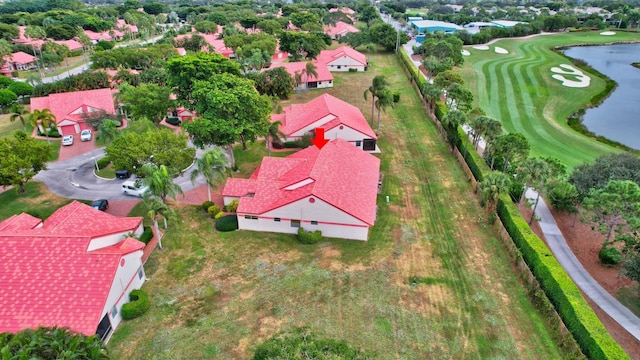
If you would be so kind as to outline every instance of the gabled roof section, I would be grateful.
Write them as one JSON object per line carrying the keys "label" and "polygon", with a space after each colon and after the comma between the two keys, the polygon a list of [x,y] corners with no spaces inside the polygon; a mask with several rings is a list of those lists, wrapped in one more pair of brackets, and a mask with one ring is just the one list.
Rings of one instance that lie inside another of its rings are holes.
{"label": "gabled roof section", "polygon": [[35,62],[36,58],[33,56],[24,52],[20,51],[14,53],[9,56],[5,56],[3,60],[8,61],[14,63],[25,64],[29,64]]}
{"label": "gabled roof section", "polygon": [[[342,139],[331,140],[319,150],[315,145],[284,158],[264,158],[257,175],[247,180],[245,184],[251,184],[251,189],[255,189],[253,197],[242,197],[239,202],[238,213],[261,214],[286,205],[309,196],[315,196],[350,215],[370,225],[374,224],[379,174],[380,159],[363,151]],[[223,196],[234,196],[229,193],[237,184],[237,179],[228,179],[227,184],[236,183],[223,190]]]}
{"label": "gabled roof section", "polygon": [[348,33],[356,33],[361,31],[350,24],[341,21],[337,21],[335,25],[329,25],[324,29],[324,33],[334,38],[336,35],[344,35]]}
{"label": "gabled roof section", "polygon": [[142,222],[142,217],[117,217],[98,210],[77,201],[73,202],[59,209],[48,218],[44,222],[43,230],[50,234],[71,235],[97,237],[122,232],[132,231],[138,228]]}
{"label": "gabled roof section", "polygon": [[51,94],[46,97],[37,97],[31,99],[31,110],[37,109],[41,110],[47,107],[55,115],[58,123],[66,119],[69,119],[75,122],[82,122],[82,116],[71,114],[80,108],[90,108],[103,110],[109,114],[115,114],[115,109],[113,97],[113,90],[108,88],[101,89],[91,90]]}
{"label": "gabled roof section", "polygon": [[342,47],[332,50],[323,50],[318,57],[318,61],[325,64],[329,64],[332,62],[344,57],[348,57],[354,60],[363,65],[367,66],[367,59],[365,55],[354,49],[350,47],[346,46],[340,46]]}
{"label": "gabled roof section", "polygon": [[0,222],[0,231],[15,231],[30,230],[42,225],[42,220],[26,213],[22,213],[20,214],[14,215],[4,221]]}
{"label": "gabled roof section", "polygon": [[[279,114],[273,117],[273,121],[278,120],[282,122],[281,131],[289,136],[323,118],[328,117],[327,122],[318,126],[328,130],[339,124],[343,124],[373,139],[377,139],[375,134],[364,117],[361,111],[356,107],[340,99],[326,93],[304,104],[294,104],[287,108],[283,109],[284,114]],[[337,124],[334,120],[338,120]]]}

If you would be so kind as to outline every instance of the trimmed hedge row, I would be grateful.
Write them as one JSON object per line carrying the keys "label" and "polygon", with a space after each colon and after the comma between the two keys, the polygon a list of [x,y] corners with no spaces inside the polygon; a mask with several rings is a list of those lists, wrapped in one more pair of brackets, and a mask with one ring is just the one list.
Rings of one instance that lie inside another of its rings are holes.
{"label": "trimmed hedge row", "polygon": [[145,313],[149,309],[150,305],[149,297],[145,291],[141,289],[131,291],[129,296],[130,302],[123,304],[122,309],[122,317],[127,320],[135,318]]}
{"label": "trimmed hedge row", "polygon": [[515,206],[507,195],[502,195],[498,203],[497,212],[507,231],[522,254],[529,267],[568,328],[587,357],[591,359],[629,359],[628,355],[624,351],[614,340],[582,295],[576,284],[572,280],[540,238],[534,234]]}
{"label": "trimmed hedge row", "polygon": [[423,84],[426,83],[426,79],[421,75],[419,69],[413,65],[413,61],[406,52],[403,50],[399,52],[400,54],[400,58],[404,65],[410,74],[413,81],[417,83],[418,89],[423,89]]}
{"label": "trimmed hedge row", "polygon": [[153,237],[153,235],[154,235],[151,227],[144,227],[144,230],[141,236],[140,237],[140,241],[144,243],[144,244],[148,244],[149,242]]}
{"label": "trimmed hedge row", "polygon": [[[532,232],[528,224],[522,217],[516,207],[510,200],[508,195],[504,193],[499,200],[497,207],[497,212],[514,243],[521,252],[525,261],[540,284],[542,288],[585,355],[591,359],[630,359],[624,351],[613,339],[580,292],[577,286],[562,267],[540,238]],[[463,130],[459,128],[456,143],[470,169],[477,181],[482,181],[484,173],[489,173],[489,169],[473,147]],[[407,54],[401,49],[400,54],[401,60],[409,72],[414,76],[418,71],[413,65]],[[437,115],[444,116],[446,110]]]}

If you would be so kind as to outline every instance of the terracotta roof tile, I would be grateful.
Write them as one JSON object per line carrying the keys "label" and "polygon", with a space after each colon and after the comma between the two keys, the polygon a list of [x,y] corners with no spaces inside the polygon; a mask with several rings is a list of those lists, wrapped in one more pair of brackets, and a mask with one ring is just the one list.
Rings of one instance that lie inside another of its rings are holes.
{"label": "terracotta roof tile", "polygon": [[44,221],[44,230],[49,233],[53,234],[86,236],[95,237],[116,233],[138,228],[142,222],[142,217],[117,217],[93,208],[85,204],[75,201],[59,209]]}
{"label": "terracotta roof tile", "polygon": [[362,64],[363,65],[367,65],[367,59],[365,55],[350,47],[346,46],[341,47],[333,50],[322,50],[318,57],[317,61],[326,65],[342,57],[348,57]]}
{"label": "terracotta roof tile", "polygon": [[37,97],[31,99],[31,110],[37,109],[41,110],[47,107],[55,115],[58,123],[68,119],[77,122],[83,122],[82,117],[78,114],[71,114],[82,107],[84,112],[90,108],[103,110],[109,114],[115,114],[115,109],[112,90],[107,88],[101,89],[91,90],[51,94],[46,97]]}
{"label": "terracotta roof tile", "polygon": [[17,231],[33,229],[37,227],[42,225],[42,220],[26,213],[22,213],[20,214],[14,215],[4,221],[0,222],[0,231]]}
{"label": "terracotta roof tile", "polygon": [[353,33],[360,32],[360,30],[351,25],[341,21],[337,21],[335,25],[329,25],[324,29],[324,33],[332,37],[336,36],[337,35],[344,35],[348,33]]}

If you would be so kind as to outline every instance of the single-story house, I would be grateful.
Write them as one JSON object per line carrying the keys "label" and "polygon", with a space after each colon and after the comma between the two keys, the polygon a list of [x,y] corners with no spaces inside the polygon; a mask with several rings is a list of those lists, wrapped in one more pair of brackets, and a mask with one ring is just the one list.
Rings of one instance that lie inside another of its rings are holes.
{"label": "single-story house", "polygon": [[188,121],[189,123],[196,115],[195,111],[190,110],[184,107],[179,107],[175,109],[170,109],[167,114],[168,117],[176,117],[182,122]]}
{"label": "single-story house", "polygon": [[85,121],[83,114],[87,114],[93,112],[103,111],[109,114],[116,114],[115,109],[112,89],[105,88],[103,89],[89,90],[63,93],[51,94],[45,97],[37,97],[31,99],[31,110],[41,110],[48,108],[56,118],[58,132],[63,135],[71,135],[80,133],[81,131],[90,127]]}
{"label": "single-story house", "polygon": [[299,228],[309,231],[321,230],[322,236],[367,241],[369,228],[374,225],[376,218],[376,204],[379,182],[379,172],[380,160],[374,156],[341,139],[336,139],[329,142],[322,147],[312,146],[284,158],[265,157],[258,168],[249,179],[229,178],[223,190],[224,203],[228,204],[235,199],[239,202],[237,210],[239,229],[246,230],[287,233],[297,233]]}
{"label": "single-story house", "polygon": [[26,53],[21,51],[19,51],[10,55],[4,56],[3,60],[4,60],[6,66],[9,71],[20,70],[28,70],[36,67],[37,63],[36,62],[37,60],[35,56]]}
{"label": "single-story house", "polygon": [[219,34],[192,33],[191,33],[187,34],[183,34],[177,35],[174,39],[175,41],[180,40],[184,38],[190,38],[194,34],[201,36],[206,41],[206,45],[201,48],[201,51],[208,52],[211,47],[215,52],[220,54],[227,58],[231,58],[235,55],[233,49],[226,47],[223,40],[218,38]]}
{"label": "single-story house", "polygon": [[79,42],[73,39],[69,39],[71,40],[56,40],[52,41],[60,45],[65,45],[71,51],[81,50],[83,49],[83,45]]}
{"label": "single-story house", "polygon": [[324,128],[325,138],[330,140],[340,138],[360,149],[371,152],[380,152],[376,145],[377,137],[360,110],[355,106],[326,93],[308,102],[301,104],[295,104],[284,108],[282,114],[272,114],[272,121],[280,121],[283,125],[279,128],[285,135],[285,141],[291,141],[313,132],[318,128]]}
{"label": "single-story house", "polygon": [[365,71],[368,66],[368,62],[366,56],[353,48],[347,46],[343,46],[333,50],[322,50],[316,61],[318,63],[325,64],[329,71],[340,71],[345,72],[353,69],[356,71]]}
{"label": "single-story house", "polygon": [[116,27],[121,30],[123,31],[127,31],[133,34],[135,34],[139,32],[139,31],[136,25],[129,24],[128,25],[124,19],[117,19],[116,22]]}
{"label": "single-story house", "polygon": [[106,341],[121,321],[121,306],[128,301],[131,290],[140,288],[146,279],[142,260],[145,244],[133,238],[143,233],[142,217],[116,217],[79,202],[75,201],[60,208],[44,221],[25,213],[13,216],[0,223],[0,285],[0,332],[18,332],[24,329],[45,326],[67,327],[74,331],[90,336],[96,334]]}
{"label": "single-story house", "polygon": [[[295,85],[295,89],[299,90],[302,89],[312,89],[329,88],[333,87],[333,76],[326,65],[315,61],[317,77],[313,75],[307,76],[306,71],[307,62],[291,62],[279,63],[281,62],[272,63],[271,69],[279,67],[283,67],[294,79],[295,83],[296,74],[300,74],[300,82]],[[265,71],[269,69],[263,69],[260,71]]]}
{"label": "single-story house", "polygon": [[98,42],[102,40],[106,41],[110,41],[114,40],[112,36],[109,33],[109,31],[104,31],[100,33],[95,32],[91,30],[84,30],[84,32],[89,38],[92,42],[93,44],[97,44]]}
{"label": "single-story house", "polygon": [[337,21],[335,25],[327,25],[324,30],[324,33],[328,35],[335,40],[339,40],[343,36],[349,33],[356,33],[361,31],[352,25],[341,21]]}
{"label": "single-story house", "polygon": [[338,11],[348,15],[353,15],[357,12],[356,11],[350,8],[346,7],[343,7],[339,8],[333,8],[329,9],[329,12],[338,12]]}

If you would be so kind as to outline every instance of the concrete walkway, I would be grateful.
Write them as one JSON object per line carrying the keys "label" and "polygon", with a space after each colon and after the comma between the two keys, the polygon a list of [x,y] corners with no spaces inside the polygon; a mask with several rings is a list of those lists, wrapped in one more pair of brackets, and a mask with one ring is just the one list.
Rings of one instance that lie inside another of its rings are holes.
{"label": "concrete walkway", "polygon": [[[570,249],[558,227],[549,209],[542,199],[540,198],[535,214],[539,221],[540,226],[550,249],[558,261],[569,275],[582,291],[606,313],[632,335],[640,341],[640,319],[611,295],[601,286],[597,282],[585,269]],[[534,190],[529,189],[526,194],[527,198],[535,200],[537,194]]]}

